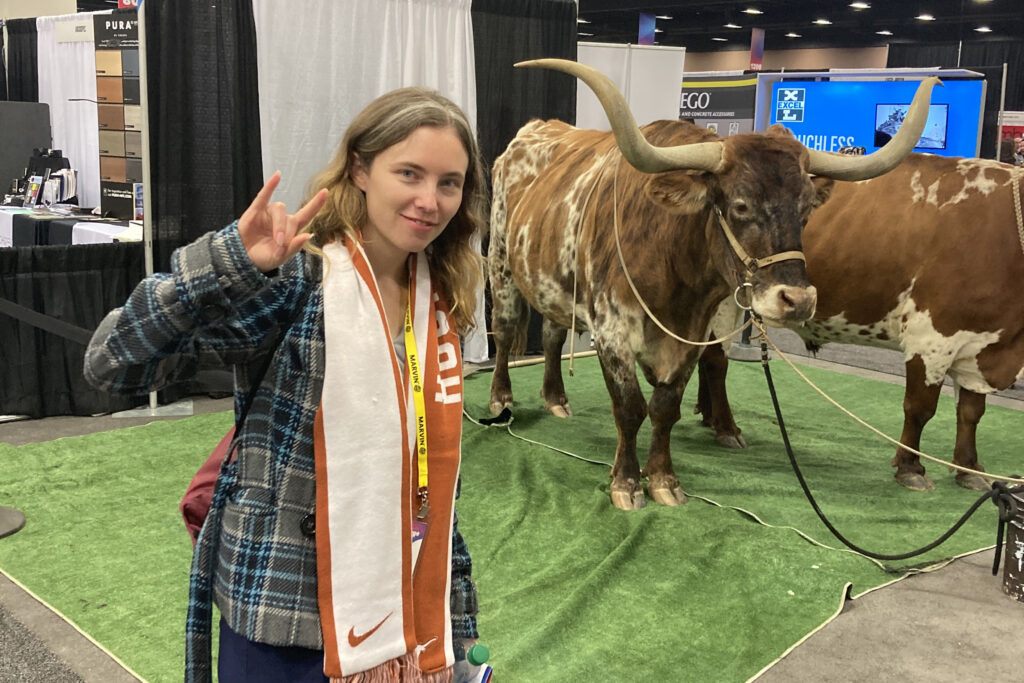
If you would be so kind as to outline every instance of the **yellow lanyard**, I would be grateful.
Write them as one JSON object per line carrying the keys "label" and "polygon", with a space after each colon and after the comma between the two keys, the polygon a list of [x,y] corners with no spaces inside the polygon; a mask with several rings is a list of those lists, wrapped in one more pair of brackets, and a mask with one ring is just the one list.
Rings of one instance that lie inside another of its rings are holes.
{"label": "yellow lanyard", "polygon": [[425,403],[421,373],[416,350],[416,345],[411,316],[411,310],[412,302],[411,297],[406,311],[404,335],[406,354],[410,371],[410,382],[412,386],[416,418],[416,429],[418,476],[418,491],[420,506],[417,516],[420,520],[425,519],[429,510],[428,495],[427,429],[425,411]]}

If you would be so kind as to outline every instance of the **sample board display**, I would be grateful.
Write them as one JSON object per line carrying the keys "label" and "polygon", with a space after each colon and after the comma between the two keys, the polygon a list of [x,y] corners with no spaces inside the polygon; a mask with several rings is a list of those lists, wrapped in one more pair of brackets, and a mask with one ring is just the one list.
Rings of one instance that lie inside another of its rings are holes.
{"label": "sample board display", "polygon": [[137,12],[119,12],[94,16],[95,53],[97,88],[101,193],[101,210],[118,218],[128,219],[133,216],[133,184],[142,182],[143,161],[142,155],[140,68]]}
{"label": "sample board display", "polygon": [[[853,81],[849,80],[772,82],[772,106],[770,123],[781,123],[791,130],[800,141],[810,148],[834,152],[843,147],[864,147],[869,154],[886,143],[901,125],[918,86],[919,81]],[[932,91],[929,115],[924,132],[914,150],[946,156],[976,157],[979,151],[985,84],[984,80],[963,80],[949,79],[943,81],[944,87],[935,87]]]}

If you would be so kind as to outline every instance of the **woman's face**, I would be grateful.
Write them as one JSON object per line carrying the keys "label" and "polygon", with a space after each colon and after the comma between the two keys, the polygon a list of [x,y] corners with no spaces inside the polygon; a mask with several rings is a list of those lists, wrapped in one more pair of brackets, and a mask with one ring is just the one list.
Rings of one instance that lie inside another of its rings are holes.
{"label": "woman's face", "polygon": [[368,219],[362,231],[363,241],[375,251],[385,250],[397,257],[421,251],[440,235],[460,207],[469,159],[468,154],[454,129],[450,127],[420,126],[404,139],[378,154],[368,170],[356,163],[353,172],[353,181],[365,193]]}

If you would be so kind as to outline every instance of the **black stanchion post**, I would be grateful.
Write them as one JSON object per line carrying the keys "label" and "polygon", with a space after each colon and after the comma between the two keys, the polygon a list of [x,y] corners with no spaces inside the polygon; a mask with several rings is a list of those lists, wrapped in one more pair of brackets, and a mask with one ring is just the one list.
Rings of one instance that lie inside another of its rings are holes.
{"label": "black stanchion post", "polygon": [[[729,350],[727,356],[732,360],[753,362],[761,360],[761,355],[758,348],[750,344],[751,331],[752,327],[748,325],[743,331],[740,340],[732,345]],[[743,319],[743,324],[746,325],[750,322],[750,311],[745,309]]]}

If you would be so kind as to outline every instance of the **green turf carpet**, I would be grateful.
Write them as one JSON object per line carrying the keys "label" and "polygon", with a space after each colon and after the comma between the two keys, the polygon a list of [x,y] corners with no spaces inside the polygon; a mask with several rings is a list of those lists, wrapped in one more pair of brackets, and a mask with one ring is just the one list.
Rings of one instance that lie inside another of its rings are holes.
{"label": "green turf carpet", "polygon": [[[650,502],[644,510],[626,513],[609,505],[608,470],[511,437],[505,429],[464,423],[463,494],[459,504],[460,524],[472,552],[481,601],[480,628],[501,681],[744,681],[835,612],[847,581],[858,594],[895,577],[862,557],[813,545],[785,526],[795,526],[821,542],[838,546],[807,506],[784,457],[759,365],[733,363],[729,383],[734,409],[750,448],[743,451],[722,450],[690,414],[696,383],[688,391],[673,442],[676,471],[688,493],[750,511],[774,527],[761,526],[742,513],[696,500],[674,509]],[[192,474],[230,424],[230,415],[218,414],[21,447],[0,446],[0,503],[21,509],[29,520],[24,530],[0,541],[0,566],[51,604],[150,681],[180,681],[190,545],[176,506]],[[925,543],[947,527],[978,496],[959,489],[944,468],[928,467],[938,490],[923,495],[896,486],[888,462],[894,450],[821,402],[780,362],[772,364],[791,438],[822,507],[855,542],[874,550],[897,553]],[[563,422],[542,411],[539,366],[512,371],[518,400],[512,432],[610,463],[616,433],[596,359],[583,359],[566,383],[575,417]],[[895,435],[901,423],[902,388],[822,371],[811,371],[812,377],[872,423]],[[978,434],[982,462],[994,473],[1020,469],[1020,413],[990,406]],[[994,542],[995,508],[987,504],[969,525],[930,557],[953,556]],[[952,402],[945,398],[927,432],[923,450],[944,456],[952,451]],[[471,416],[485,417],[490,374],[481,372],[466,380],[466,408]],[[641,432],[641,451],[645,453],[649,430]]]}

